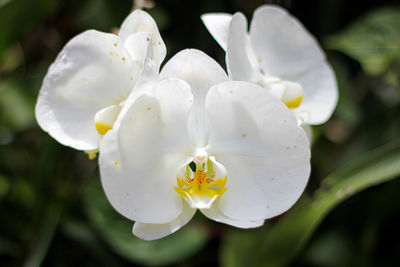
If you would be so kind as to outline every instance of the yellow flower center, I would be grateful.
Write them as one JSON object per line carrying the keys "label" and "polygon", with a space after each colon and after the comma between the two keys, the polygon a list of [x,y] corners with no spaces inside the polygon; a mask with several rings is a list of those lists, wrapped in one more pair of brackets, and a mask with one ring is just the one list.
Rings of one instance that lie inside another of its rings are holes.
{"label": "yellow flower center", "polygon": [[228,188],[224,188],[226,184],[227,177],[217,179],[213,180],[211,179],[207,179],[207,172],[197,171],[193,174],[193,178],[181,178],[177,177],[177,181],[178,187],[175,187],[175,189],[182,197],[187,198],[192,198],[196,196],[200,199],[206,198],[213,199],[213,201],[222,195]]}
{"label": "yellow flower center", "polygon": [[178,194],[186,200],[192,208],[210,208],[213,202],[222,195],[227,189],[225,187],[227,179],[226,172],[224,168],[221,164],[214,162],[207,156],[200,155],[193,158],[195,159],[185,166],[184,165],[185,171],[177,174],[177,187],[174,187]]}

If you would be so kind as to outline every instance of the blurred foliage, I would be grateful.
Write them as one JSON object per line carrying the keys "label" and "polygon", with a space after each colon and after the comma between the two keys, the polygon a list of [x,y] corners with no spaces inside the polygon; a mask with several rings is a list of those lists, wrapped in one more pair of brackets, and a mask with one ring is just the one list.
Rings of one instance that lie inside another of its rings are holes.
{"label": "blurred foliage", "polygon": [[327,39],[327,47],[333,49],[340,51],[348,55],[358,61],[366,72],[373,75],[379,75],[386,74],[387,81],[392,83],[396,86],[400,86],[400,76],[399,72],[400,56],[400,8],[396,7],[385,7],[371,12],[357,20],[344,30],[337,34],[332,36]]}
{"label": "blurred foliage", "polygon": [[132,221],[122,218],[112,207],[106,198],[104,192],[101,187],[100,181],[96,179],[89,184],[85,193],[85,204],[87,212],[92,223],[100,232],[109,243],[113,250],[122,256],[133,261],[150,265],[157,265],[175,263],[190,256],[201,249],[207,243],[207,232],[199,225],[191,223],[176,233],[159,240],[150,242],[142,240],[132,235]]}
{"label": "blurred foliage", "polygon": [[240,230],[205,219],[199,212],[189,224],[174,234],[162,240],[149,242],[137,239],[131,233],[133,223],[122,217],[110,207],[99,185],[96,160],[90,161],[85,154],[62,146],[52,139],[36,125],[34,118],[34,104],[46,70],[66,42],[75,35],[90,28],[108,32],[117,29],[132,7],[133,0],[0,0],[0,266],[124,266],[133,265],[215,266],[218,262],[225,266],[279,266],[283,265],[306,266],[397,266],[400,259],[400,234],[398,230],[400,209],[400,182],[399,178],[400,155],[400,47],[399,2],[395,0],[374,1],[316,0],[181,1],[177,0],[154,1],[154,7],[148,10],[157,22],[168,49],[167,59],[182,49],[190,47],[201,49],[224,65],[224,53],[208,33],[198,17],[205,12],[244,12],[249,19],[253,10],[264,2],[274,3],[285,7],[325,44],[328,51],[328,59],[336,72],[340,93],[339,102],[333,117],[324,125],[313,128],[314,136],[312,151],[312,175],[302,199],[288,212],[265,223],[263,227],[251,230]]}
{"label": "blurred foliage", "polygon": [[0,4],[0,33],[1,31],[0,40],[0,59],[3,57],[5,48],[12,44],[21,38],[21,36],[40,20],[44,18],[56,1],[54,0],[38,0],[34,1],[28,0],[11,0],[7,1],[3,0]]}
{"label": "blurred foliage", "polygon": [[341,32],[329,38],[327,42],[329,48],[338,50],[352,57],[356,60],[360,62],[365,71],[371,74],[377,75],[382,74],[389,69],[390,65],[395,61],[400,59],[400,8],[394,7],[386,7],[374,11],[365,15],[357,20]]}
{"label": "blurred foliage", "polygon": [[32,112],[34,103],[24,95],[23,90],[17,84],[10,82],[0,83],[0,106],[2,110],[0,120],[1,125],[7,125],[14,129],[18,130],[22,130],[33,126],[34,122],[34,115]]}
{"label": "blurred foliage", "polygon": [[[318,225],[330,210],[347,198],[366,188],[385,182],[391,179],[396,178],[400,175],[400,139],[394,143],[388,144],[383,147],[365,154],[360,158],[338,170],[331,174],[322,181],[319,189],[315,191],[312,196],[305,196],[289,211],[287,215],[280,219],[276,225],[256,231],[240,232],[235,232],[225,235],[223,242],[223,250],[222,259],[225,266],[244,266],[248,264],[252,266],[280,266],[288,264],[305,243]],[[249,260],[247,256],[256,251],[258,252]],[[247,240],[247,243],[241,242],[239,240]]]}

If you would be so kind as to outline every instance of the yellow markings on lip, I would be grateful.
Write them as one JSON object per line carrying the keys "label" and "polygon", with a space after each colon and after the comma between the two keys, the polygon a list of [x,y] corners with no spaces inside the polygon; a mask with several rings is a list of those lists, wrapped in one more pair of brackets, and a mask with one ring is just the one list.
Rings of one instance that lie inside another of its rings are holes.
{"label": "yellow markings on lip", "polygon": [[302,95],[300,96],[299,97],[289,101],[284,102],[284,103],[289,109],[293,109],[299,107],[302,101],[303,97]]}
{"label": "yellow markings on lip", "polygon": [[95,126],[97,131],[100,135],[104,135],[105,134],[110,130],[112,129],[112,126],[105,124],[95,121]]}
{"label": "yellow markings on lip", "polygon": [[227,178],[228,177],[216,179],[211,178],[207,178],[207,172],[197,171],[193,173],[193,178],[186,177],[186,179],[184,179],[177,177],[177,181],[178,187],[174,187],[178,194],[185,198],[190,198],[194,195],[200,198],[207,197],[211,199],[220,197],[228,188],[224,188],[226,184]]}
{"label": "yellow markings on lip", "polygon": [[301,84],[294,82],[286,81],[281,82],[284,86],[284,90],[283,94],[281,98],[282,102],[286,104],[286,105],[289,109],[293,109],[297,108],[301,105],[303,98],[304,92],[302,87]]}

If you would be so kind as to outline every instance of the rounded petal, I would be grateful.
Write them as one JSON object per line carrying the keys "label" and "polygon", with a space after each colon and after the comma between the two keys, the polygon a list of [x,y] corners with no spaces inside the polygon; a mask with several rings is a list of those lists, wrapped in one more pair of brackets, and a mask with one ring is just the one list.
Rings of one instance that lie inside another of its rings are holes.
{"label": "rounded petal", "polygon": [[40,126],[59,142],[65,145],[81,150],[89,150],[98,148],[99,136],[95,127],[94,118],[96,113],[103,108],[120,102],[128,96],[133,85],[132,61],[127,51],[123,48],[120,37],[113,35],[90,30],[75,37],[65,46],[49,69],[40,91],[35,111],[37,120]]}
{"label": "rounded petal", "polygon": [[278,215],[290,208],[297,200],[305,188],[310,172],[310,152],[308,139],[303,130],[298,126],[295,118],[287,107],[264,89],[254,84],[243,82],[226,82],[212,87],[207,98],[207,108],[210,120],[210,140],[208,150],[209,154],[214,156],[227,169],[227,190],[220,198],[220,209],[224,215],[234,220],[247,221],[258,221]]}
{"label": "rounded petal", "polygon": [[229,34],[228,38],[226,58],[228,73],[231,80],[251,81],[256,83],[259,82],[260,78],[259,70],[255,67],[258,65],[254,62],[254,58],[252,50],[250,46],[249,38],[247,32],[247,21],[242,13],[236,13],[232,18],[229,27]]}
{"label": "rounded petal", "polygon": [[251,44],[263,70],[268,73],[286,80],[288,75],[292,75],[301,73],[323,61],[325,57],[323,52],[315,39],[303,26],[298,20],[289,14],[283,9],[277,6],[269,5],[263,5],[255,10],[253,18],[250,27],[250,36]]}
{"label": "rounded petal", "polygon": [[118,128],[109,131],[105,136],[101,145],[101,150],[99,162],[102,182],[106,195],[114,208],[129,219],[145,223],[154,223],[161,224],[170,222],[178,217],[182,210],[182,200],[175,190],[177,169],[191,151],[190,142],[186,129],[188,114],[193,101],[189,86],[184,81],[169,79],[156,83],[153,88],[133,102],[124,115]]}
{"label": "rounded petal", "polygon": [[[130,35],[124,42],[124,48],[128,51],[133,63],[132,64],[132,70],[133,76],[135,80],[139,73],[141,73],[145,62],[148,57],[152,56],[153,49],[150,44],[151,40],[151,34],[144,32],[139,32]],[[147,51],[151,50],[151,54]],[[158,66],[156,71],[158,72]]]}
{"label": "rounded petal", "polygon": [[[123,104],[121,111],[117,119],[114,124],[113,128],[118,129],[125,115],[128,111],[133,102],[135,102],[137,98],[146,93],[151,92],[153,88],[157,82],[158,72],[158,68],[152,56],[154,51],[150,45],[147,47],[147,51],[144,51],[144,60],[142,68],[140,73],[135,81],[135,85],[130,94]],[[128,38],[129,40],[133,35]]]}
{"label": "rounded petal", "polygon": [[119,35],[124,42],[130,35],[134,33],[141,32],[151,33],[151,38],[153,49],[154,59],[157,63],[158,69],[166,55],[166,47],[162,39],[155,21],[148,13],[142,10],[138,9],[130,14],[123,22],[119,31]]}
{"label": "rounded petal", "polygon": [[295,114],[304,120],[304,123],[316,125],[317,124],[321,124],[327,121],[331,116],[336,106],[338,99],[338,92],[336,79],[333,71],[327,62],[322,62],[304,73],[292,78],[292,81],[296,81],[302,85],[304,92],[303,100],[299,108],[295,109]]}
{"label": "rounded petal", "polygon": [[133,234],[142,239],[147,240],[154,240],[162,238],[175,232],[188,223],[195,214],[196,210],[191,208],[184,202],[182,212],[177,218],[170,222],[162,224],[153,224],[137,222],[134,225],[133,230]]}
{"label": "rounded petal", "polygon": [[[140,91],[141,87],[145,84],[148,83],[155,83],[157,80],[159,73],[159,66],[157,62],[155,61],[154,56],[154,50],[152,46],[148,44],[147,48],[139,51],[135,49],[136,50],[131,52],[136,54],[140,57],[141,55],[142,59],[142,67],[141,72],[136,83],[135,87],[139,89],[135,91]],[[151,42],[151,38],[149,38],[145,39],[149,42]],[[133,36],[130,36],[127,41],[128,42],[131,37]],[[136,92],[140,94],[142,92]]]}
{"label": "rounded petal", "polygon": [[213,59],[200,50],[194,49],[186,49],[179,52],[168,61],[160,72],[160,78],[175,78],[182,79],[190,85],[194,97],[204,101],[210,87],[216,84],[227,80],[228,79],[227,75],[221,66]]}
{"label": "rounded petal", "polygon": [[255,228],[263,225],[264,221],[264,220],[247,221],[243,220],[234,220],[228,217],[221,212],[219,208],[219,199],[217,199],[213,204],[210,209],[202,209],[201,212],[208,218],[218,222],[227,224],[235,227],[247,229],[250,228]]}
{"label": "rounded petal", "polygon": [[229,29],[229,24],[231,20],[232,16],[231,14],[223,13],[210,13],[206,14],[200,15],[203,22],[207,29],[213,37],[224,50],[226,51],[227,47],[228,33]]}
{"label": "rounded petal", "polygon": [[160,78],[175,78],[182,79],[190,85],[194,99],[193,107],[189,119],[188,130],[195,146],[202,147],[206,145],[208,140],[208,120],[205,108],[205,99],[210,87],[216,84],[227,80],[228,78],[225,72],[217,62],[201,51],[194,49],[187,49],[178,53],[167,62],[160,73]]}

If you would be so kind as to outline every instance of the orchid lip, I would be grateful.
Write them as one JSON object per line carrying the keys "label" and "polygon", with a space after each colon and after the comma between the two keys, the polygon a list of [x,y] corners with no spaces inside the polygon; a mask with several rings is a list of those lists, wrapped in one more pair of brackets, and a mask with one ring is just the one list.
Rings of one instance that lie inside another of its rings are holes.
{"label": "orchid lip", "polygon": [[281,100],[289,109],[294,109],[298,108],[301,104],[303,99],[304,93],[302,86],[298,83],[279,79],[278,77],[265,75],[261,74],[259,80],[258,84],[262,87],[266,88],[271,93]]}
{"label": "orchid lip", "polygon": [[303,98],[304,92],[302,86],[298,83],[294,82],[284,81],[283,83],[285,87],[285,89],[281,99],[284,104],[290,109],[294,109],[299,107],[301,105]]}
{"label": "orchid lip", "polygon": [[179,168],[177,178],[177,187],[174,187],[178,194],[182,196],[192,208],[203,209],[209,209],[215,200],[219,198],[227,189],[225,187],[227,179],[226,171],[222,164],[216,162],[214,157],[209,157],[205,149],[203,148],[196,149],[195,156],[186,160],[184,164]]}
{"label": "orchid lip", "polygon": [[125,101],[124,101],[120,103],[122,104],[108,106],[104,108],[97,112],[94,119],[95,125],[97,131],[101,136],[105,135],[108,131],[112,129],[114,124],[118,117],[122,107]]}

